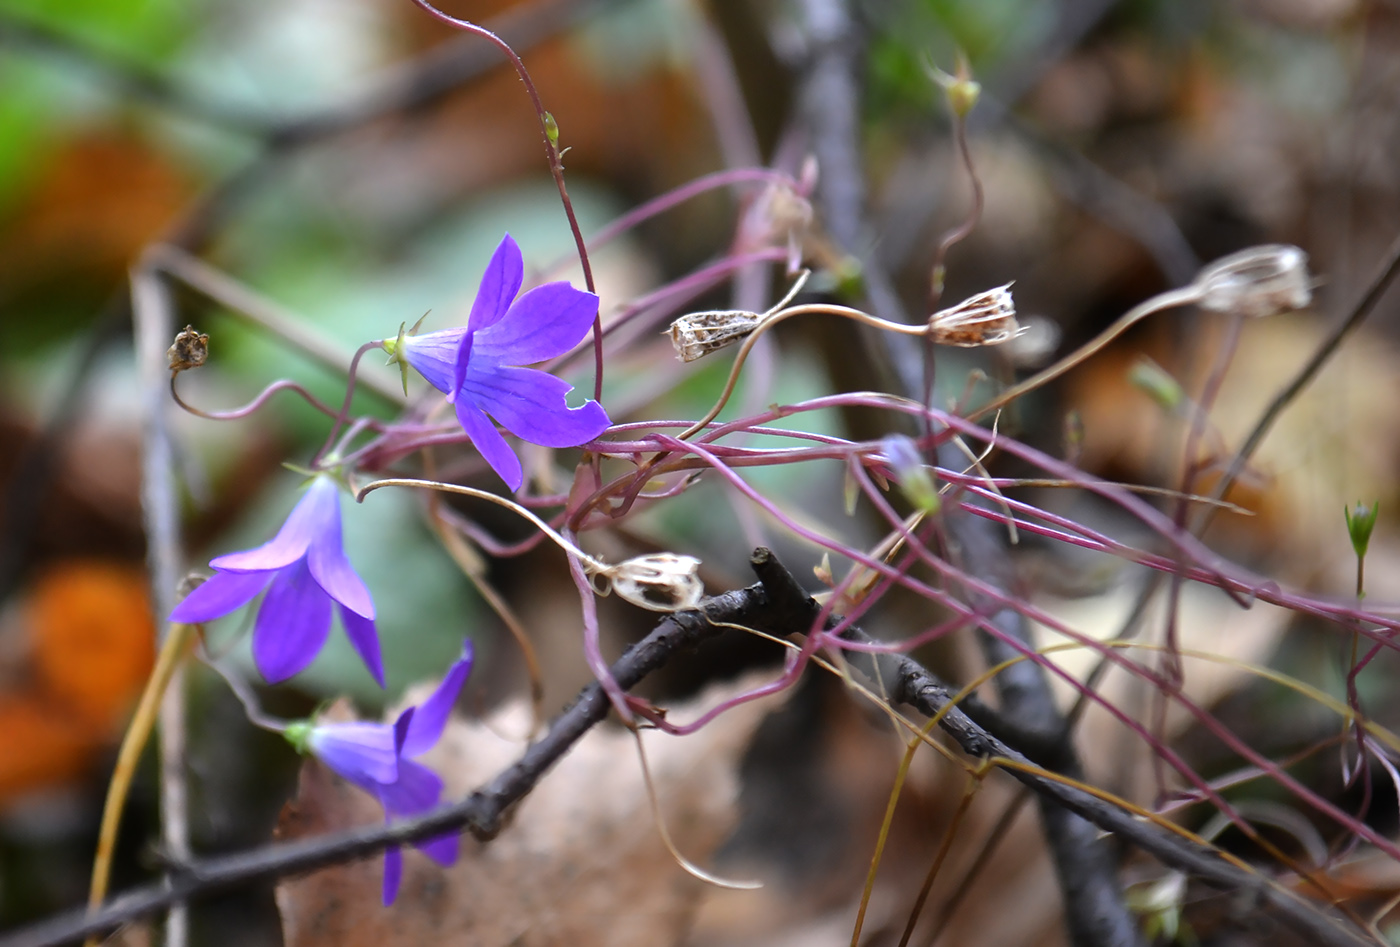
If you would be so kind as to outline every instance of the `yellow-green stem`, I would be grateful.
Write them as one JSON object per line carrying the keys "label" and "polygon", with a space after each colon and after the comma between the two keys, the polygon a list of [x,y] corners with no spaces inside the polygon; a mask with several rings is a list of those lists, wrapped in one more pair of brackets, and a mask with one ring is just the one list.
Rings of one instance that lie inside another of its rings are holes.
{"label": "yellow-green stem", "polygon": [[[105,802],[93,868],[89,899],[89,910],[99,908],[106,896],[110,880],[111,866],[120,820],[140,756],[155,724],[162,699],[172,676],[194,640],[192,631],[199,626],[176,623],[171,625],[121,745]],[[95,936],[86,940],[85,947],[95,947],[99,940]]]}

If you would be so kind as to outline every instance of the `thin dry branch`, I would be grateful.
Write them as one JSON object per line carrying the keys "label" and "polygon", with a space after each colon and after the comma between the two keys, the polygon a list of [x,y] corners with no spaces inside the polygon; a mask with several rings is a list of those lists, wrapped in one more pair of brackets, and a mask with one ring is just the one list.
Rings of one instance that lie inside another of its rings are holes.
{"label": "thin dry branch", "polygon": [[[610,704],[597,683],[586,688],[519,760],[470,796],[418,818],[289,844],[272,844],[249,852],[194,862],[173,873],[167,881],[128,893],[92,915],[76,911],[0,937],[0,947],[49,947],[108,930],[181,901],[190,901],[261,880],[290,876],[373,855],[387,847],[462,829],[487,842],[500,830],[505,812],[526,795],[583,734],[606,717]],[[1006,762],[1009,774],[1029,788],[1175,868],[1222,888],[1241,893],[1323,947],[1352,947],[1369,943],[1326,909],[1224,859],[1216,850],[1148,823],[1107,801],[1046,776],[1006,740],[987,731],[951,703],[953,691],[915,661],[904,656],[851,653],[851,665],[889,686],[889,698],[931,715],[944,712],[939,725],[968,755]],[[610,671],[623,688],[631,688],[674,656],[726,631],[719,623],[741,624],[781,636],[807,632],[820,609],[770,551],[760,547],[751,559],[760,584],[708,598],[700,608],[671,615],[613,665]],[[847,638],[866,642],[874,640],[854,626],[844,633]]]}

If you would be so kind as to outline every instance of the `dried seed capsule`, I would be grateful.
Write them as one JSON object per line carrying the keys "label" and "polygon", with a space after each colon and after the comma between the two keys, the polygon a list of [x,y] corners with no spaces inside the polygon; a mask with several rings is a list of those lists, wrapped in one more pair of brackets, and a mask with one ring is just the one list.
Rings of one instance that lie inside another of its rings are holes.
{"label": "dried seed capsule", "polygon": [[1251,317],[1264,317],[1305,308],[1311,303],[1311,282],[1307,269],[1307,255],[1295,246],[1274,244],[1254,247],[1222,258],[1201,271],[1194,282],[1203,292],[1198,304],[1203,309],[1220,312],[1236,312]]}
{"label": "dried seed capsule", "polygon": [[999,344],[1014,339],[1024,331],[1017,322],[1013,298],[1009,290],[1009,284],[975,295],[952,307],[936,312],[929,320],[933,341],[938,344],[971,347]]}
{"label": "dried seed capsule", "polygon": [[742,339],[757,327],[762,318],[759,314],[742,310],[713,310],[690,313],[676,319],[668,330],[678,357],[684,362],[691,362]]}
{"label": "dried seed capsule", "polygon": [[649,610],[667,612],[692,608],[699,602],[704,592],[703,582],[698,577],[699,558],[670,553],[659,553],[629,559],[600,571],[610,580],[611,589],[627,601]]}

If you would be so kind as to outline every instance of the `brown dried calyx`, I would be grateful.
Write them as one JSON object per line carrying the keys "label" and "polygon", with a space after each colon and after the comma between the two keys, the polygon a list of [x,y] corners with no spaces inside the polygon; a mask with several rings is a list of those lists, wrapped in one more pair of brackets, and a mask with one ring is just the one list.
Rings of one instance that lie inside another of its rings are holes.
{"label": "brown dried calyx", "polygon": [[172,378],[180,372],[200,367],[205,363],[208,357],[209,334],[200,333],[192,326],[188,325],[177,334],[172,345],[167,349],[167,359],[171,372]]}

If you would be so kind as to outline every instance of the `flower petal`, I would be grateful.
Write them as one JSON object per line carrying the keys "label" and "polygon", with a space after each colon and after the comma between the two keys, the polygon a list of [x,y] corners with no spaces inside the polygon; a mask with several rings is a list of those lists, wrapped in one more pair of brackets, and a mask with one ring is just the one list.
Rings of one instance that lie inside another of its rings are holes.
{"label": "flower petal", "polygon": [[509,430],[529,442],[549,447],[572,447],[593,440],[609,427],[610,421],[602,406],[591,400],[577,408],[569,409],[564,396],[573,389],[569,383],[547,373],[533,369],[493,365],[483,360],[476,360],[468,369],[458,401],[465,395]]}
{"label": "flower petal", "polygon": [[444,867],[451,866],[457,859],[459,847],[459,835],[455,833],[446,835],[438,836],[414,843],[417,848]]}
{"label": "flower petal", "polygon": [[416,707],[410,706],[401,712],[393,724],[394,744],[396,754],[401,755],[411,722],[416,712]]}
{"label": "flower petal", "polygon": [[393,728],[380,723],[362,722],[319,724],[312,729],[308,743],[312,753],[340,776],[378,796],[384,784],[395,783],[399,776],[398,758]]}
{"label": "flower petal", "polygon": [[412,816],[434,808],[441,799],[443,784],[439,776],[423,764],[401,758],[398,761],[398,777],[395,781],[379,786],[377,793],[387,813],[395,817]]}
{"label": "flower petal", "polygon": [[586,336],[598,311],[598,297],[561,281],[536,287],[517,299],[498,323],[475,334],[473,351],[483,357],[506,365],[528,365],[561,355],[571,349]]}
{"label": "flower petal", "polygon": [[428,751],[438,742],[461,689],[471,670],[473,659],[473,644],[469,639],[464,641],[462,657],[451,666],[441,683],[429,698],[419,705],[409,725],[400,751],[404,757],[416,757]]}
{"label": "flower petal", "polygon": [[519,460],[489,418],[468,398],[459,398],[455,405],[457,419],[483,457],[497,474],[504,480],[512,492],[519,490],[523,482],[523,473]]}
{"label": "flower petal", "polygon": [[401,881],[402,871],[402,853],[400,847],[396,845],[384,848],[382,895],[382,905],[387,906],[392,904],[396,898]]}
{"label": "flower petal", "polygon": [[173,622],[194,623],[210,621],[227,614],[241,607],[261,592],[272,577],[272,570],[246,573],[218,572],[193,590],[172,612],[169,620]]}
{"label": "flower petal", "polygon": [[417,371],[435,388],[447,394],[454,390],[452,381],[461,341],[466,332],[466,328],[458,327],[438,331],[421,336],[407,336],[403,343],[403,355],[410,365]]}
{"label": "flower petal", "polygon": [[213,567],[222,571],[249,572],[282,568],[302,557],[310,545],[333,524],[339,529],[339,505],[338,488],[331,478],[323,475],[315,478],[273,539],[255,549],[227,554],[210,560]]}
{"label": "flower petal", "polygon": [[343,550],[341,520],[337,497],[337,507],[334,515],[309,547],[307,561],[310,572],[322,589],[335,601],[364,618],[372,620],[375,616],[373,601],[367,588],[350,563]]}
{"label": "flower petal", "polygon": [[501,320],[519,291],[523,281],[523,261],[521,253],[513,238],[507,233],[493,254],[483,275],[468,321],[468,329],[473,332],[485,329]]}
{"label": "flower petal", "polygon": [[331,600],[315,581],[303,560],[277,572],[272,581],[258,614],[253,633],[253,653],[255,664],[269,683],[277,683],[293,676],[312,662],[324,644],[329,632],[331,616]]}
{"label": "flower petal", "polygon": [[[395,806],[412,805],[412,809],[400,810],[404,814],[415,814],[435,807],[441,800],[443,784],[437,774],[426,766],[408,759],[399,759],[399,779],[393,786],[381,791],[381,799],[389,810],[389,802],[383,798],[386,793],[395,795]],[[416,847],[443,866],[449,866],[455,862],[458,852],[458,833],[452,832],[414,843]]]}
{"label": "flower petal", "polygon": [[380,687],[385,687],[385,680],[380,648],[374,621],[360,616],[343,605],[339,605],[339,613],[347,637]]}
{"label": "flower petal", "polygon": [[474,346],[475,332],[467,331],[460,341],[454,365],[452,387],[447,396],[446,401],[454,404],[466,374]]}

